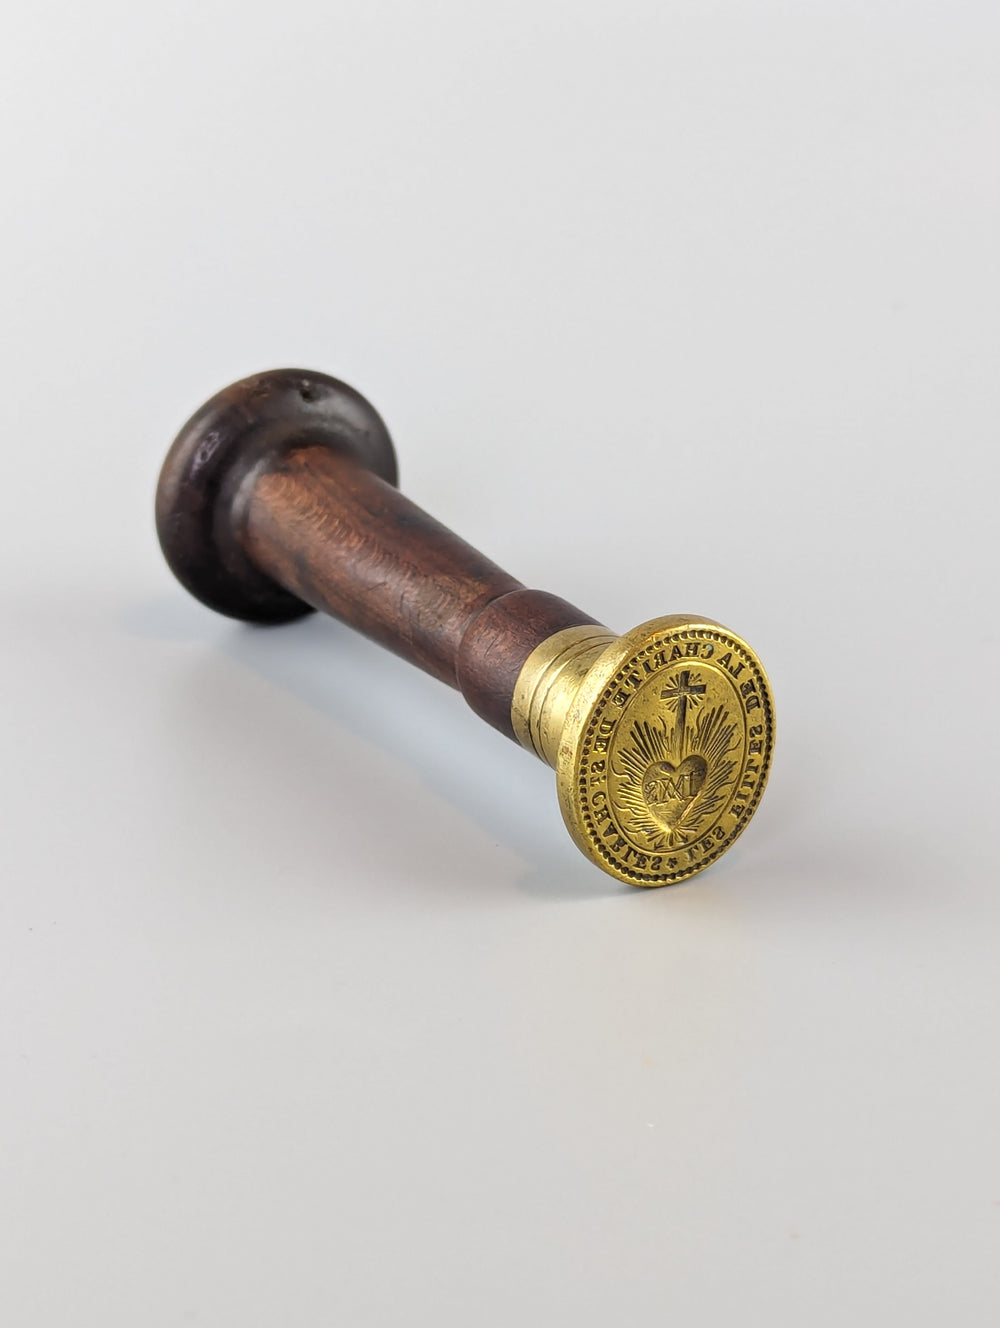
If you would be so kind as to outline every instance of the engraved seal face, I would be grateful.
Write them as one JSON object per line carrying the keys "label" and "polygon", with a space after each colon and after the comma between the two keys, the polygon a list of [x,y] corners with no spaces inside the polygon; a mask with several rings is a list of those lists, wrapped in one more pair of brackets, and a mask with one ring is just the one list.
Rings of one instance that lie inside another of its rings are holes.
{"label": "engraved seal face", "polygon": [[577,845],[611,874],[631,884],[657,886],[683,880],[714,862],[737,838],[760,800],[769,769],[773,740],[773,705],[766,673],[747,644],[726,629],[707,620],[673,617],[654,620],[625,635],[603,654],[585,678],[566,722],[567,740],[560,747],[557,781],[564,818]]}

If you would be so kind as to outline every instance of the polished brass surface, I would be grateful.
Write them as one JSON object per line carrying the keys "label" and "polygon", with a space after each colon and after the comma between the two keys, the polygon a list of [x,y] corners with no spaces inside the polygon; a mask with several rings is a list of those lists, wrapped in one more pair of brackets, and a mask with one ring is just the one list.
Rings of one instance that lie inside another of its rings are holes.
{"label": "polished brass surface", "polygon": [[546,639],[532,653],[521,670],[512,699],[511,714],[514,731],[521,745],[555,768],[559,741],[564,729],[568,710],[585,676],[598,656],[618,638],[614,634],[592,624],[563,630]]}
{"label": "polished brass surface", "polygon": [[769,770],[774,736],[773,702],[766,674],[750,647],[739,637],[711,620],[677,615],[652,620],[619,637],[590,626],[558,632],[536,648],[521,670],[510,711],[519,741],[556,769],[558,798],[567,827],[579,848],[604,871],[632,885],[657,886],[681,881],[715,862],[740,834],[760,800]]}

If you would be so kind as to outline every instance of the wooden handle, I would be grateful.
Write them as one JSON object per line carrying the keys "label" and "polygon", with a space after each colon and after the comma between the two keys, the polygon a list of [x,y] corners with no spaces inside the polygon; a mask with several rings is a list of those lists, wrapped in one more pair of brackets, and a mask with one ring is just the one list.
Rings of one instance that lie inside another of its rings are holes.
{"label": "wooden handle", "polygon": [[395,486],[397,465],[388,432],[374,409],[350,387],[319,373],[288,370],[259,375],[234,384],[207,403],[182,430],[164,462],[157,497],[157,526],[164,553],[179,579],[208,606],[247,621],[281,622],[314,608],[331,614],[445,682],[460,689],[474,712],[514,739],[510,708],[517,679],[528,656],[544,641],[563,629],[596,622],[591,616],[553,595],[527,588],[402,495]]}

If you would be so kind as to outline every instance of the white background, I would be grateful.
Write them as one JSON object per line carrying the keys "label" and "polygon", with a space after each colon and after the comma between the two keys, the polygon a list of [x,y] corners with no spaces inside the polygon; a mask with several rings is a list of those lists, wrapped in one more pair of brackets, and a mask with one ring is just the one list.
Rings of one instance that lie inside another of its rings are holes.
{"label": "white background", "polygon": [[[1,44],[3,382],[0,391],[0,779],[0,1316],[5,1328],[650,1325],[990,1325],[1000,1320],[1000,1158],[996,447],[1000,402],[1000,12],[995,3],[707,3],[123,3],[59,1],[9,9]],[[343,376],[372,399],[395,434],[404,491],[527,582],[566,596],[620,630],[669,611],[706,613],[746,635],[770,669],[779,741],[770,789],[740,844],[703,877],[661,892],[620,888],[581,859],[560,825],[552,773],[484,726],[445,688],[326,619],[259,631],[211,615],[174,584],[154,543],[151,507],[157,469],[174,432],[201,401],[234,378],[286,364]]]}

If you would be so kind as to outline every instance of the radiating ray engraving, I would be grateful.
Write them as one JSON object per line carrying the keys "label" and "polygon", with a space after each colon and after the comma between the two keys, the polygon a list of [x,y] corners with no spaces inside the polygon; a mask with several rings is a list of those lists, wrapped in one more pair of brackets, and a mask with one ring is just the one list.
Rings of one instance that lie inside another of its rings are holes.
{"label": "radiating ray engraving", "polygon": [[730,756],[739,748],[738,724],[723,704],[702,709],[693,723],[687,723],[689,710],[699,705],[706,688],[685,671],[670,680],[662,695],[676,718],[672,725],[666,718],[632,723],[626,743],[618,750],[613,770],[623,780],[617,792],[626,831],[643,838],[652,852],[677,847],[697,838],[726,803],[740,764]]}

